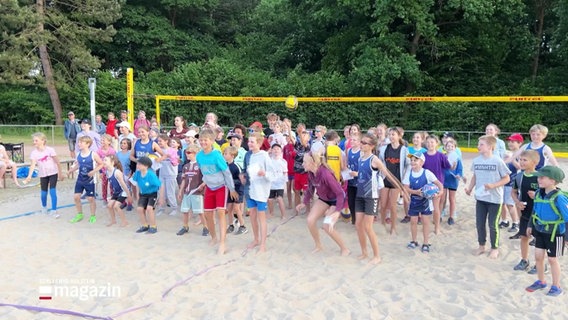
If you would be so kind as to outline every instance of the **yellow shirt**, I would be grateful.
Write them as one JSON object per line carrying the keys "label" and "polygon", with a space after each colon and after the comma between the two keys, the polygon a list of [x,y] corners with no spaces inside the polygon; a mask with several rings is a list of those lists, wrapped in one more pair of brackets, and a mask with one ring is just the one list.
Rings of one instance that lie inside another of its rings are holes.
{"label": "yellow shirt", "polygon": [[332,170],[337,180],[340,181],[341,177],[341,160],[342,152],[340,148],[338,146],[334,145],[328,145],[326,151],[327,159],[327,163],[328,165]]}

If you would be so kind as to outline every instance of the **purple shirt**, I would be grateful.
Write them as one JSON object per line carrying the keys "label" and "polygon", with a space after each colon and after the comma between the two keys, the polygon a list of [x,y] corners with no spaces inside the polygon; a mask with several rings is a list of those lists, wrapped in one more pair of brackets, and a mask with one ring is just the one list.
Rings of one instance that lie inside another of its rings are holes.
{"label": "purple shirt", "polygon": [[339,212],[343,207],[345,198],[344,191],[331,170],[323,166],[320,166],[316,173],[309,172],[308,183],[308,187],[304,196],[304,204],[308,205],[313,196],[315,190],[317,187],[317,196],[323,201],[336,201],[336,207]]}
{"label": "purple shirt", "polygon": [[451,165],[448,160],[446,155],[440,152],[436,151],[436,154],[430,156],[427,152],[423,154],[425,157],[425,162],[423,168],[431,171],[442,184],[444,184],[444,169],[450,169]]}

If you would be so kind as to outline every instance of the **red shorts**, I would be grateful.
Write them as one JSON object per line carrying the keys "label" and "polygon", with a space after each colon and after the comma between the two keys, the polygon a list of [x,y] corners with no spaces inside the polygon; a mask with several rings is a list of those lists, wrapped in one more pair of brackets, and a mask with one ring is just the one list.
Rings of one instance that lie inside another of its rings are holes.
{"label": "red shorts", "polygon": [[205,189],[203,201],[204,211],[208,211],[218,209],[226,209],[226,203],[228,195],[228,189],[224,186],[221,187],[215,190],[211,190],[210,188],[206,186]]}
{"label": "red shorts", "polygon": [[308,173],[294,173],[294,190],[301,190],[305,191],[307,189],[308,185]]}

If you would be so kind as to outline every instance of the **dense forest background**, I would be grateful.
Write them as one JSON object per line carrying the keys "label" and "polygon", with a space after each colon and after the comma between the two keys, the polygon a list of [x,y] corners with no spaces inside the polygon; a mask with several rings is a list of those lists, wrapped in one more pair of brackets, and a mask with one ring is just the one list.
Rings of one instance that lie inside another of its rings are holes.
{"label": "dense forest background", "polygon": [[[127,1],[113,0],[0,0],[0,124],[59,124],[68,109],[84,117],[89,114],[87,77],[97,77],[97,113],[126,109],[125,68],[135,69],[135,94],[135,109],[153,113],[155,94],[185,95],[272,96],[474,96],[501,95],[568,95],[568,1],[562,0],[133,0]],[[338,129],[349,123],[360,123],[364,128],[383,122],[409,129],[458,130],[482,130],[488,122],[497,123],[503,131],[527,131],[533,123],[544,123],[553,132],[568,132],[568,105],[564,103],[414,103],[302,104],[295,112],[284,108],[283,103],[207,103],[162,101],[162,123],[172,125],[174,115],[199,123],[207,111],[217,112],[221,124],[249,123],[273,112],[312,126],[321,123]]]}

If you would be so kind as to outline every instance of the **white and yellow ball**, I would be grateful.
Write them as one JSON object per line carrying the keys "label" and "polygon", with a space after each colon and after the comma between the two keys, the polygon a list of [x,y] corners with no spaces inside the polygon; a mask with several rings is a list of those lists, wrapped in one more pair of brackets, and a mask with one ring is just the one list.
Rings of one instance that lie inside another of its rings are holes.
{"label": "white and yellow ball", "polygon": [[290,109],[294,109],[297,108],[298,104],[298,100],[296,96],[291,95],[287,97],[285,101],[285,106]]}

